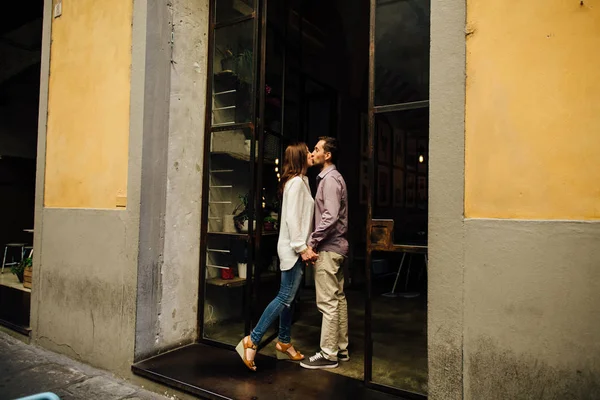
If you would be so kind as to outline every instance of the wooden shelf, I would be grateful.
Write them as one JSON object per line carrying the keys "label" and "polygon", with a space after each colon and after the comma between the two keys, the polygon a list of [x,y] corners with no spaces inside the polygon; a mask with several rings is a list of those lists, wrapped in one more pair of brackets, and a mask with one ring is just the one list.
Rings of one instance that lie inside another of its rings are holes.
{"label": "wooden shelf", "polygon": [[246,279],[244,278],[234,277],[236,278],[226,280],[219,278],[211,278],[206,280],[206,283],[212,285],[222,287],[240,287],[246,285]]}

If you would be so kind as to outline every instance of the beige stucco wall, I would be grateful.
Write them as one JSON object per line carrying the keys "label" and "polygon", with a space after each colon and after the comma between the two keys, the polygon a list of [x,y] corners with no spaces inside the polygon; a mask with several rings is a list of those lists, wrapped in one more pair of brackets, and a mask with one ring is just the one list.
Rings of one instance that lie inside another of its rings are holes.
{"label": "beige stucco wall", "polygon": [[600,146],[600,5],[595,1],[536,0],[528,2],[497,0],[469,0],[467,16],[467,47],[465,213],[467,217],[542,219],[600,220],[600,170],[597,163]]}
{"label": "beige stucco wall", "polygon": [[[466,399],[600,399],[600,321],[597,317],[600,298],[600,172],[597,161],[600,145],[600,8],[592,1],[535,0],[529,2],[468,0],[467,4],[466,47],[466,76],[464,201],[465,213],[464,236],[454,241],[464,244],[462,294],[463,394]],[[430,292],[441,290],[430,281]]]}
{"label": "beige stucco wall", "polygon": [[[145,46],[145,1],[136,1],[137,17],[132,19],[132,1],[123,0],[103,2],[81,1],[63,1],[63,16],[52,19],[52,0],[44,2],[44,17],[35,209],[34,265],[31,312],[31,342],[124,377],[129,375],[134,353],[141,163],[143,104],[143,78],[146,53],[138,48]],[[126,209],[115,209],[115,194],[111,195],[111,203],[99,193],[118,181],[128,185],[127,192],[129,203]],[[118,54],[124,59],[120,42],[125,42],[129,57],[125,73],[116,66],[113,72],[121,78],[109,76],[108,67]],[[114,160],[105,145],[119,141],[122,135],[124,146]],[[72,182],[78,179],[71,192],[59,193],[60,185]],[[116,85],[114,78],[119,82],[114,105],[109,87]],[[86,78],[107,79],[107,89],[99,81],[86,83]],[[107,112],[115,108],[115,119],[108,118],[101,110]],[[130,66],[135,72],[131,83],[128,78]],[[132,29],[139,39],[131,42]],[[107,61],[99,60],[102,53]],[[97,182],[100,188],[91,188]]]}
{"label": "beige stucco wall", "polygon": [[61,16],[52,20],[52,35],[49,88],[45,186],[45,207],[58,207],[114,208],[125,203],[127,194],[127,179],[131,54],[132,1],[114,0],[78,0],[74,1],[63,1],[63,11]]}

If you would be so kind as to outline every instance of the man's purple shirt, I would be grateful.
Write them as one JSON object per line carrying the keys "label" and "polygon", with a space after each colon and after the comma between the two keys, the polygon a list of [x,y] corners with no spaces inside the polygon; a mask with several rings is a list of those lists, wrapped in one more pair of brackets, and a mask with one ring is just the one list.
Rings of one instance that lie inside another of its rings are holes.
{"label": "man's purple shirt", "polygon": [[321,171],[317,178],[317,191],[315,199],[315,229],[310,238],[308,243],[316,252],[323,251],[328,251],[337,253],[346,257],[348,256],[348,242],[347,238],[348,224],[347,190],[345,181],[334,164]]}

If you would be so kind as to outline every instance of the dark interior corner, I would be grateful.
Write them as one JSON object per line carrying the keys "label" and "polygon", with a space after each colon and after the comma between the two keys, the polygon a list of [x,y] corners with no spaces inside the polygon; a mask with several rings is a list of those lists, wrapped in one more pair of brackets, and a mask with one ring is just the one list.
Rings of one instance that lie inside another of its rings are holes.
{"label": "dark interior corner", "polygon": [[[30,252],[33,240],[33,232],[24,230],[33,230],[39,104],[43,1],[11,2],[0,16],[0,59],[2,63],[0,70],[0,219],[2,223],[0,227],[0,241],[2,262],[8,264],[17,263]],[[9,264],[0,276],[0,321],[10,327],[26,331],[29,325],[30,292],[10,270]]]}

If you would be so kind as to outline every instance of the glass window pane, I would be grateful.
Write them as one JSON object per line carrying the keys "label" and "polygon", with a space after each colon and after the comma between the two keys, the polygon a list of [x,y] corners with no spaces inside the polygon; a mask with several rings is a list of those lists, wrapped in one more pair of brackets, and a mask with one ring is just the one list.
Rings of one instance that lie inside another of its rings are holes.
{"label": "glass window pane", "polygon": [[285,42],[277,32],[272,29],[267,29],[266,56],[266,67],[265,110],[264,114],[265,124],[265,128],[273,132],[281,133],[282,128],[281,124],[282,112],[283,87],[284,71],[284,60]]}
{"label": "glass window pane", "polygon": [[215,45],[213,65],[213,113],[212,126],[218,126],[252,121],[253,99],[253,92],[255,76],[255,70],[253,48],[253,19],[238,24],[221,28],[215,30]]}
{"label": "glass window pane", "polygon": [[208,233],[247,233],[248,229],[244,224],[246,216],[245,211],[251,186],[251,170],[250,159],[252,142],[250,130],[245,129],[218,132],[211,132],[209,171],[209,201],[208,216],[209,220]]}
{"label": "glass window pane", "polygon": [[254,0],[215,0],[216,16],[216,22],[219,23],[229,21],[241,17],[251,15],[254,11]]}
{"label": "glass window pane", "polygon": [[218,132],[211,132],[209,169],[208,228],[205,269],[205,292],[204,337],[235,345],[244,334],[244,315],[243,310],[246,293],[246,277],[248,273],[247,246],[249,221],[246,207],[251,184],[251,170],[250,157],[252,149],[251,130],[243,129]]}
{"label": "glass window pane", "polygon": [[244,305],[246,301],[247,268],[247,241],[242,238],[228,235],[209,235],[207,239],[207,255],[205,273],[204,327],[203,332],[205,338],[233,345],[237,344],[244,335],[245,322],[244,317]]}
{"label": "glass window pane", "polygon": [[430,5],[429,0],[377,0],[375,30],[375,106],[425,100],[429,99],[429,53],[430,31]]}
{"label": "glass window pane", "polygon": [[373,217],[377,219],[394,219],[394,240],[396,244],[427,244],[428,171],[428,142],[429,108],[418,109],[380,114],[376,115],[374,138],[375,142],[375,196],[373,200]]}
{"label": "glass window pane", "polygon": [[426,292],[427,272],[425,254],[405,253],[381,253],[375,252],[372,256],[372,341],[373,345],[372,366],[372,378],[374,382],[415,393],[427,394],[428,371],[427,356],[427,299]]}
{"label": "glass window pane", "polygon": [[[279,223],[280,202],[278,192],[280,170],[281,142],[278,137],[265,132],[263,141],[264,151],[262,176],[261,201],[259,205],[261,209],[262,237],[260,241],[260,250],[257,254],[255,272],[258,278],[254,290],[256,294],[256,301],[253,305],[253,321],[255,325],[266,307],[276,296],[279,290],[280,274],[277,247]],[[275,322],[268,330],[263,338],[265,340],[275,333],[279,326]]]}

